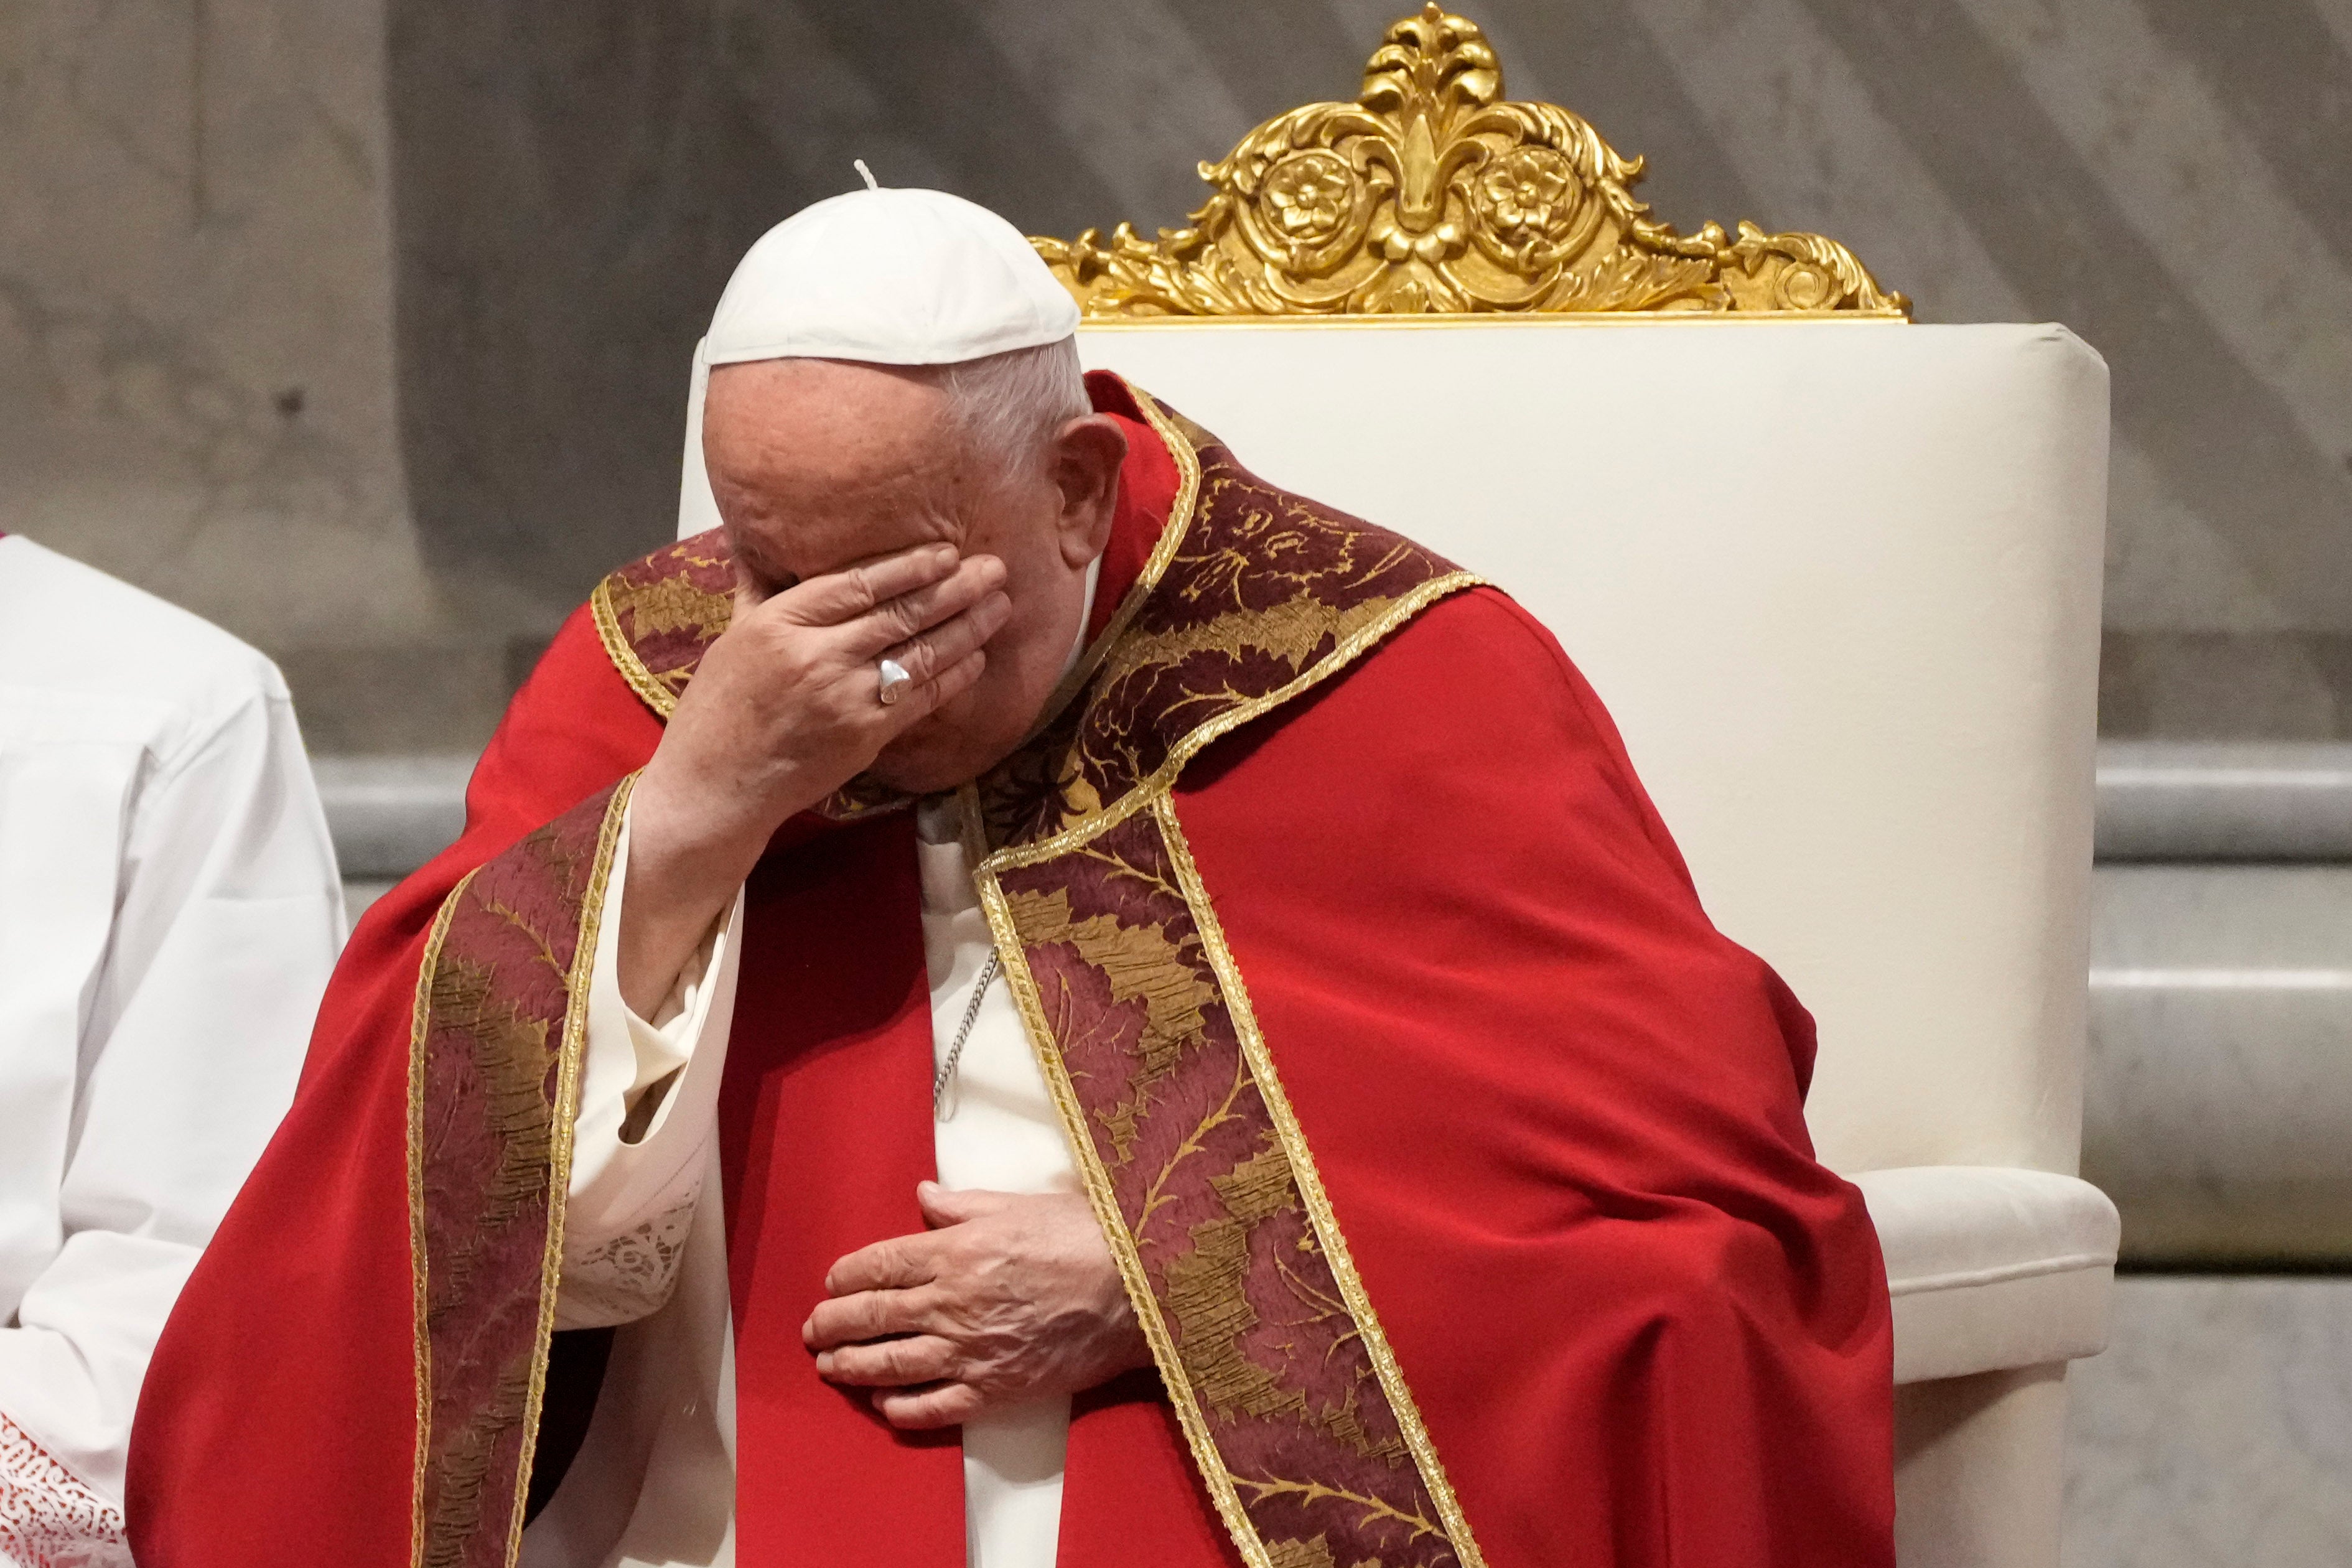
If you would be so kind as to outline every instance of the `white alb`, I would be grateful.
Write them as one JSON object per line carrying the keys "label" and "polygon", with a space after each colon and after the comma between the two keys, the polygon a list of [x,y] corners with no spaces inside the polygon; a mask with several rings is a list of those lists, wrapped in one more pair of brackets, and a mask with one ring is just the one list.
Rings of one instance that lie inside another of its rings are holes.
{"label": "white alb", "polygon": [[27,1568],[127,1565],[120,1512],[126,1452],[137,1395],[156,1338],[196,1258],[290,1101],[315,1012],[343,934],[341,897],[327,829],[282,679],[266,658],[192,616],[20,537],[0,538],[0,1559]]}

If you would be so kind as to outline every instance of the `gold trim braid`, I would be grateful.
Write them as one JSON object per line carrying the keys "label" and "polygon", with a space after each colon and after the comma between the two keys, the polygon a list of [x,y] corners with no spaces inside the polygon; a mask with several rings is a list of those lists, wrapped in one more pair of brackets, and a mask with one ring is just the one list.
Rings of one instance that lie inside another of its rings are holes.
{"label": "gold trim braid", "polygon": [[507,1568],[519,1563],[561,1287],[564,1228],[585,1049],[592,978],[609,883],[620,834],[637,773],[621,779],[603,811],[593,863],[581,903],[562,1038],[557,1094],[552,1107],[547,1230],[540,1287],[539,1314],[523,1427],[522,1457],[516,1478],[506,1560]]}
{"label": "gold trim braid", "polygon": [[1481,1568],[1482,1561],[1459,1503],[1356,1267],[1301,1128],[1288,1100],[1252,1007],[1244,978],[1225,940],[1211,898],[1202,880],[1171,796],[1157,796],[1152,807],[1187,904],[1196,922],[1260,1094],[1264,1098],[1321,1247],[1404,1436],[1465,1567]]}
{"label": "gold trim braid", "polygon": [[441,904],[420,961],[410,1036],[407,1139],[417,1424],[411,1516],[414,1568],[511,1568],[518,1562],[561,1278],[562,1249],[594,952],[632,775],[531,833],[465,876]]}
{"label": "gold trim braid", "polygon": [[1276,689],[1238,703],[1187,733],[1171,748],[1166,760],[1138,785],[1101,809],[1072,819],[1069,826],[1047,838],[995,851],[982,868],[1007,868],[1033,865],[1075,850],[1139,812],[1150,809],[1158,796],[1172,789],[1186,764],[1202,751],[1233,731],[1297,698],[1342,670],[1432,604],[1450,595],[1486,584],[1486,579],[1466,571],[1454,571],[1424,583],[1391,605],[1379,619],[1349,636],[1325,658]]}
{"label": "gold trim braid", "polygon": [[619,624],[614,601],[613,580],[610,576],[599,582],[590,598],[591,615],[606,654],[633,691],[665,721],[675,711],[677,694],[655,679],[639,658]]}
{"label": "gold trim braid", "polygon": [[606,575],[591,595],[590,612],[605,653],[635,694],[667,721],[705,649],[724,631],[731,619],[735,577],[734,560],[722,531],[715,530],[669,544]]}
{"label": "gold trim braid", "polygon": [[426,1212],[425,1196],[425,1056],[433,979],[457,905],[476,873],[469,871],[441,902],[424,949],[414,994],[408,1077],[408,1125],[406,1151],[411,1232],[415,1422],[412,1501],[412,1563],[421,1563],[425,1536],[425,1500],[432,1425],[432,1360],[428,1317]]}
{"label": "gold trim braid", "polygon": [[1097,231],[1031,241],[1092,320],[1143,321],[1208,317],[1383,315],[1466,312],[1551,315],[1608,312],[1835,313],[1907,320],[1908,300],[1883,289],[1846,247],[1813,233],[1771,233],[1743,220],[1733,237],[1714,222],[1684,237],[1632,195],[1644,162],[1622,156],[1582,118],[1557,105],[1507,100],[1499,60],[1478,26],[1433,4],[1391,26],[1367,65],[1356,100],[1307,104],[1258,125],[1221,161],[1199,165],[1213,194],[1186,226],[1147,240],[1123,222],[1106,244]]}
{"label": "gold trim braid", "polygon": [[1032,736],[1046,730],[1090,680],[1159,584],[1183,541],[1199,499],[1202,469],[1197,451],[1163,408],[1140,388],[1129,384],[1128,388],[1150,428],[1159,437],[1177,468],[1179,479],[1168,519],[1138,579],[1099,634],[1088,644],[1079,659],[1051,693]]}

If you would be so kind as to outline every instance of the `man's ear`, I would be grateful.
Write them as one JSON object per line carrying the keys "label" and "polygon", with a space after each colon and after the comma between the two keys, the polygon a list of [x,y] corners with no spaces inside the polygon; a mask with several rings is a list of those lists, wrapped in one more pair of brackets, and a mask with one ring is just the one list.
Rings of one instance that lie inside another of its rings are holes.
{"label": "man's ear", "polygon": [[1061,496],[1060,536],[1063,558],[1074,570],[1094,560],[1107,545],[1117,500],[1118,475],[1128,449],[1127,437],[1113,417],[1097,413],[1066,422],[1053,437],[1052,475]]}

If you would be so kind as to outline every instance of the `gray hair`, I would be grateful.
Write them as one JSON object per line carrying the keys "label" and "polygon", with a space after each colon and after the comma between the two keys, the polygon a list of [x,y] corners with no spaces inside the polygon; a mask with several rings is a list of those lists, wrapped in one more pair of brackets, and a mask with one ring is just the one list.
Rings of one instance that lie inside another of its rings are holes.
{"label": "gray hair", "polygon": [[1063,423],[1092,412],[1074,336],[1055,342],[933,368],[934,380],[948,395],[961,426],[983,459],[993,462],[1005,478],[1018,478],[1041,459],[1045,442]]}

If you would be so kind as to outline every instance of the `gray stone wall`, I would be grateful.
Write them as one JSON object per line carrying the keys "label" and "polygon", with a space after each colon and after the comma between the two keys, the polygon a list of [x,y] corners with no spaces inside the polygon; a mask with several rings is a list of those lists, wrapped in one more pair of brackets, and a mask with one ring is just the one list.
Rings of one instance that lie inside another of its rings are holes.
{"label": "gray stone wall", "polygon": [[[421,560],[399,460],[381,11],[371,0],[14,0],[0,8],[0,528],[35,537],[217,619],[280,656],[294,676],[414,661],[416,648],[470,641]],[[415,695],[351,721],[315,704],[305,714],[327,737],[396,744],[425,735]]]}
{"label": "gray stone wall", "polygon": [[[1191,167],[1281,108],[1353,92],[1360,62],[1404,0],[1241,5],[1225,0],[16,0],[0,32],[0,520],[192,605],[279,656],[327,749],[460,748],[480,738],[515,674],[604,566],[661,538],[670,523],[687,353],[736,255],[768,223],[849,183],[856,155],[892,182],[955,188],[1038,232],[1178,221],[1199,190]],[[2324,737],[2352,734],[2352,0],[1490,0],[1479,6],[1516,95],[1567,102],[1654,167],[1645,193],[1681,226],[1744,217],[1844,238],[1932,321],[2054,317],[2079,329],[2112,363],[2116,420],[2103,722],[2112,735]]]}

